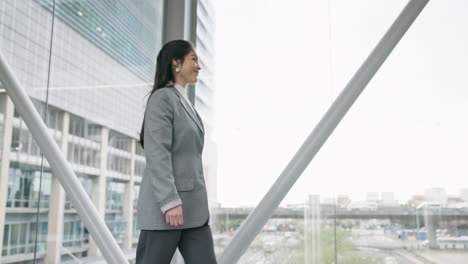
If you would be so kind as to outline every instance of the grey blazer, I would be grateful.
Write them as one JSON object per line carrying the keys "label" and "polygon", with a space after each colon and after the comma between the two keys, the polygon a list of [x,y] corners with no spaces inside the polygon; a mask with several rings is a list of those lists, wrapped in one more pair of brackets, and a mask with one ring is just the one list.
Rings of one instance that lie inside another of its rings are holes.
{"label": "grey blazer", "polygon": [[[140,188],[137,206],[137,229],[162,230],[181,229],[202,226],[209,218],[209,214],[207,194],[203,172],[202,159],[202,152],[204,144],[204,129],[201,119],[172,84],[168,84],[166,87],[158,89],[150,97],[145,111],[144,140],[144,148],[146,163]],[[178,199],[182,202],[183,225],[176,227],[167,224],[163,207]]]}

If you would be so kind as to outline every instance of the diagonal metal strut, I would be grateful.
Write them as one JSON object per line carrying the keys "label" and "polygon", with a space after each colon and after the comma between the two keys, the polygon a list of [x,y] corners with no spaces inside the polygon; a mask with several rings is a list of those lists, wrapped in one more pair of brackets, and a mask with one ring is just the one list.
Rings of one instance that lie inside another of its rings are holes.
{"label": "diagonal metal strut", "polygon": [[255,209],[247,218],[238,231],[238,233],[224,251],[219,259],[219,264],[234,264],[240,259],[268,219],[270,218],[275,210],[328,138],[378,70],[429,1],[430,0],[411,0],[408,3],[371,53],[327,111],[314,129],[261,201]]}
{"label": "diagonal metal strut", "polygon": [[0,80],[5,88],[8,95],[13,102],[20,115],[23,119],[36,142],[39,146],[41,151],[45,156],[54,174],[57,178],[70,198],[80,217],[106,259],[107,263],[128,264],[128,261],[103,220],[99,215],[97,210],[75,174],[71,166],[66,159],[53,137],[49,134],[48,129],[38,113],[24,89],[20,86],[19,82],[0,51]]}

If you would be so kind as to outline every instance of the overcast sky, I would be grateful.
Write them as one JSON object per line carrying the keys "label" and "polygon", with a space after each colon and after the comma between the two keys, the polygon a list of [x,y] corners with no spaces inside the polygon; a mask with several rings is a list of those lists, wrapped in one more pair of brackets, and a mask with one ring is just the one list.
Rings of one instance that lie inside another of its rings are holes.
{"label": "overcast sky", "polygon": [[[233,1],[216,1],[216,123],[215,139],[219,145],[218,200],[225,206],[257,205],[334,100],[363,62],[407,3],[401,0],[329,0],[237,0]],[[349,195],[353,200],[364,200],[367,192],[393,192],[401,203],[414,194],[423,194],[426,188],[444,187],[450,195],[457,195],[460,188],[468,188],[468,48],[468,0],[436,1],[432,0],[428,4],[286,197],[282,204],[303,203],[307,194],[319,194],[323,197],[331,197],[341,194]]]}

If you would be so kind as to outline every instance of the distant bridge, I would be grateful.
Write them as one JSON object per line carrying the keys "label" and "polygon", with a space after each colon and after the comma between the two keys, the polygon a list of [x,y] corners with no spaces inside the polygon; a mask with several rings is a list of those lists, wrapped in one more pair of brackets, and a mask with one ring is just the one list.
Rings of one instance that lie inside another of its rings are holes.
{"label": "distant bridge", "polygon": [[[338,219],[385,219],[394,220],[413,221],[418,217],[423,221],[426,214],[438,222],[455,221],[465,221],[468,225],[468,209],[456,209],[450,208],[430,209],[426,210],[422,209],[416,209],[409,207],[396,207],[380,208],[376,210],[367,210],[363,209],[359,210],[349,210],[341,208],[336,208],[336,211],[332,206],[320,205],[320,219],[332,219],[335,217]],[[212,211],[219,219],[223,219],[227,218],[232,219],[244,219],[252,212],[254,208],[217,208]],[[299,219],[304,218],[304,208],[293,208],[295,209],[279,207],[274,213],[272,218],[294,218]]]}

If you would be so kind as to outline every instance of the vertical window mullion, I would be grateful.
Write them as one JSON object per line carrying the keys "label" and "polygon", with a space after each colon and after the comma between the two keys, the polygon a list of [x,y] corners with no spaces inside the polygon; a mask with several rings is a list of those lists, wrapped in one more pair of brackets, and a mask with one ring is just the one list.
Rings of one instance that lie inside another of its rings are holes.
{"label": "vertical window mullion", "polygon": [[20,190],[19,203],[19,207],[24,207],[25,187],[25,176],[22,174],[20,177]]}

